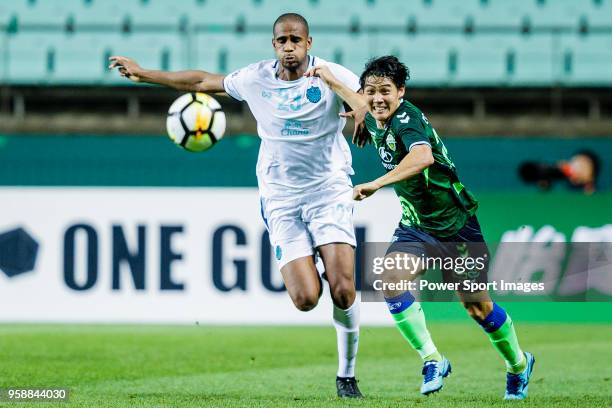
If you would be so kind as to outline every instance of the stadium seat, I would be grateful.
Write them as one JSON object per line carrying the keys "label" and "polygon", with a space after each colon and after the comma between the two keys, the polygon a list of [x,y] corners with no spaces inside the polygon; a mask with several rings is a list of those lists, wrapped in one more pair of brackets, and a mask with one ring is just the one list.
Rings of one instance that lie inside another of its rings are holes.
{"label": "stadium seat", "polygon": [[452,45],[447,35],[433,34],[419,34],[417,35],[398,35],[386,37],[379,42],[376,49],[378,55],[391,54],[396,55],[401,61],[407,65],[410,70],[411,76],[410,84],[419,85],[439,85],[446,84],[449,80],[450,76],[449,67],[449,58]]}
{"label": "stadium seat", "polygon": [[7,2],[0,2],[0,31],[5,32],[8,27],[11,20],[16,13],[15,9]]}
{"label": "stadium seat", "polygon": [[612,30],[612,0],[605,0],[595,1],[591,0],[589,3],[589,7],[584,7],[583,13],[586,15],[589,28],[594,29]]}
{"label": "stadium seat", "polygon": [[352,71],[358,75],[363,69],[366,62],[373,54],[373,49],[369,46],[368,37],[364,34],[353,34],[347,33],[341,34],[321,33],[313,35],[313,46],[311,50],[311,54],[319,57],[331,62],[339,63]]}
{"label": "stadium seat", "polygon": [[472,15],[474,25],[474,29],[477,33],[480,30],[508,30],[517,33],[521,27],[526,16],[525,12],[519,7],[515,7],[513,2],[505,0],[489,0],[485,1],[481,1],[479,7],[473,8]]}
{"label": "stadium seat", "polygon": [[217,73],[227,73],[255,62],[266,59],[274,58],[274,51],[271,43],[272,37],[272,33],[263,33],[257,34],[251,33],[247,35],[243,34],[229,33],[224,34],[218,33],[200,33],[195,36],[194,42],[195,58],[195,68]]}
{"label": "stadium seat", "polygon": [[425,29],[438,28],[450,30],[460,30],[465,29],[467,18],[473,14],[478,5],[478,0],[464,0],[460,1],[452,0],[440,0],[418,1],[414,1],[405,6],[408,13],[415,16],[418,30]]}
{"label": "stadium seat", "polygon": [[509,34],[478,34],[471,36],[462,36],[459,41],[454,42],[454,48],[457,53],[457,69],[453,81],[453,85],[472,86],[496,86],[503,85],[507,79],[506,58],[510,42],[513,36]]}
{"label": "stadium seat", "polygon": [[94,0],[89,3],[84,4],[75,15],[75,27],[77,31],[82,30],[89,30],[93,29],[102,30],[119,31],[128,16],[137,11],[140,0]]}
{"label": "stadium seat", "polygon": [[0,32],[0,83],[8,82],[7,73],[9,57],[8,48],[8,36],[5,32]]}
{"label": "stadium seat", "polygon": [[227,34],[218,34],[203,32],[194,36],[192,51],[192,56],[193,66],[190,68],[216,73],[228,73],[229,69],[227,61],[228,55],[228,48],[231,46],[226,38]]}
{"label": "stadium seat", "polygon": [[362,26],[366,27],[384,27],[387,29],[401,29],[407,27],[410,15],[408,11],[410,7],[409,4],[420,2],[422,0],[375,0],[367,1],[354,1],[349,7],[354,7],[359,14],[359,19]]}
{"label": "stadium seat", "polygon": [[178,30],[183,19],[187,18],[187,13],[186,8],[180,6],[182,4],[186,5],[193,2],[193,0],[177,0],[173,1],[157,0],[150,0],[138,3],[138,7],[130,12],[130,21],[134,31],[145,30],[149,31],[166,30],[170,31],[174,30]]}
{"label": "stadium seat", "polygon": [[554,46],[554,37],[550,34],[535,34],[515,38],[509,46],[509,54],[511,61],[509,69],[509,76],[511,85],[532,86],[549,86],[559,79],[559,66],[558,62],[559,56],[558,50]]}
{"label": "stadium seat", "polygon": [[569,30],[578,28],[580,3],[574,0],[517,0],[513,1],[499,0],[482,0],[480,6],[474,10],[474,29],[496,29],[517,30],[525,26],[535,30]]}
{"label": "stadium seat", "polygon": [[241,10],[241,14],[246,24],[246,30],[271,30],[273,24],[276,18],[282,14],[292,12],[300,14],[304,16],[308,22],[312,33],[316,35],[319,32],[328,30],[339,31],[349,31],[354,24],[358,21],[358,12],[352,3],[348,3],[344,1],[304,0],[298,0],[288,3],[278,2],[271,0],[264,0],[260,1],[250,1],[249,6]]}
{"label": "stadium seat", "polygon": [[244,12],[249,9],[253,0],[237,0],[224,2],[211,0],[203,0],[194,2],[189,8],[190,12],[189,17],[191,26],[200,31],[217,31],[224,29],[234,29]]}
{"label": "stadium seat", "polygon": [[152,69],[181,69],[185,67],[185,54],[182,43],[177,35],[157,35],[85,34],[44,33],[20,33],[9,38],[8,80],[15,83],[100,83],[105,81],[125,83],[121,78],[107,69],[109,56],[116,54],[129,56],[137,60],[142,66]]}
{"label": "stadium seat", "polygon": [[[149,69],[166,70],[181,70],[189,68],[187,57],[187,43],[181,35],[176,33],[155,34],[143,33],[117,34],[110,36],[103,36],[101,42],[103,46],[104,57],[111,55],[121,55],[128,56],[136,60],[140,65]],[[114,82],[125,82],[115,73],[105,71],[104,80]]]}
{"label": "stadium seat", "polygon": [[541,0],[537,1],[531,0],[516,0],[512,2],[513,6],[526,12],[531,26],[534,30],[547,29],[574,30],[578,28],[580,12],[585,6],[584,2],[579,2],[575,0]]}
{"label": "stadium seat", "polygon": [[103,36],[87,34],[71,35],[65,35],[59,34],[54,42],[55,52],[55,68],[52,76],[51,81],[55,83],[95,83],[100,82],[106,73],[108,64],[105,60],[104,56],[102,40]]}
{"label": "stadium seat", "polygon": [[13,0],[11,6],[18,17],[19,29],[42,30],[62,30],[66,25],[70,16],[73,15],[75,10],[82,6],[83,0]]}
{"label": "stadium seat", "polygon": [[9,55],[6,73],[6,77],[10,83],[44,84],[49,82],[52,78],[55,67],[55,61],[54,50],[59,42],[63,42],[63,35],[43,35],[39,33],[20,33],[20,34],[9,37],[8,44]]}
{"label": "stadium seat", "polygon": [[604,85],[608,86],[612,85],[612,70],[603,67],[612,67],[612,36],[606,35],[593,34],[586,36],[562,36],[561,51],[564,55],[569,55],[571,59],[568,69],[564,76],[564,84],[571,86],[600,86]]}

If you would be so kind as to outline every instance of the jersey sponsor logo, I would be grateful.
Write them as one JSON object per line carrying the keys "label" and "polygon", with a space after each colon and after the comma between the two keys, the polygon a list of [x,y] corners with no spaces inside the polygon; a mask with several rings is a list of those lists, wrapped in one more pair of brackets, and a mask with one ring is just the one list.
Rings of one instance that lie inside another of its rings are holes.
{"label": "jersey sponsor logo", "polygon": [[386,139],[386,143],[390,150],[395,152],[396,150],[396,142],[394,137],[392,133],[389,133]]}
{"label": "jersey sponsor logo", "polygon": [[261,94],[262,97],[266,99],[270,99],[272,96],[272,95],[271,91],[263,90]]}
{"label": "jersey sponsor logo", "polygon": [[310,129],[303,127],[302,121],[291,119],[287,119],[281,133],[284,136],[289,136],[310,135]]}
{"label": "jersey sponsor logo", "polygon": [[382,147],[379,147],[378,151],[382,161],[385,163],[389,163],[391,162],[393,158],[392,154],[385,150],[384,146],[380,146]]}
{"label": "jersey sponsor logo", "polygon": [[400,122],[401,123],[405,124],[409,122],[410,118],[411,117],[407,115],[407,112],[403,112],[402,114],[396,115]]}
{"label": "jersey sponsor logo", "polygon": [[318,103],[321,99],[321,91],[319,87],[315,86],[312,86],[307,89],[306,95],[308,100],[309,101],[313,103]]}

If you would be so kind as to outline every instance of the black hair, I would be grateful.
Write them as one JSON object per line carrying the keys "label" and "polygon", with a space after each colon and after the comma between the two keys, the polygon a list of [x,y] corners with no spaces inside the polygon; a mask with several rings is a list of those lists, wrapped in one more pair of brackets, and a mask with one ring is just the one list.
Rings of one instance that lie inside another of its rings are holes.
{"label": "black hair", "polygon": [[273,35],[277,25],[288,21],[297,22],[301,24],[305,27],[307,35],[309,35],[309,26],[307,21],[302,15],[295,13],[286,13],[279,16],[275,21],[273,25]]}
{"label": "black hair", "polygon": [[364,88],[366,79],[371,76],[391,79],[390,80],[394,83],[397,88],[405,87],[406,81],[410,79],[409,69],[394,56],[390,55],[370,59],[366,64],[365,68],[360,78],[361,89]]}
{"label": "black hair", "polygon": [[594,182],[596,182],[598,178],[601,168],[601,161],[598,155],[596,154],[592,151],[587,149],[583,149],[576,152],[575,155],[582,155],[587,157],[591,160],[593,168],[593,178]]}

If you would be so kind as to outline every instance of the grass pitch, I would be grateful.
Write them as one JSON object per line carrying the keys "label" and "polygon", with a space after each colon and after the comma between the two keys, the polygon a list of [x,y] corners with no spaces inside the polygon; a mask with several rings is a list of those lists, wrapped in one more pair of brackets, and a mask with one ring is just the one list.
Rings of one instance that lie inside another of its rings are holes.
{"label": "grass pitch", "polygon": [[[363,328],[357,370],[360,387],[367,398],[358,402],[335,399],[336,346],[334,329],[330,327],[262,327],[17,325],[0,325],[0,388],[17,387],[68,387],[71,391],[69,403],[43,404],[49,406],[107,407],[162,406],[166,407],[243,406],[478,407],[507,406],[512,403],[502,401],[505,379],[503,363],[477,325],[467,321],[463,323],[430,323],[430,329],[441,351],[452,361],[453,372],[440,393],[425,398],[419,394],[421,363],[416,353],[410,349],[394,328]],[[517,329],[523,347],[535,355],[536,363],[527,401],[518,405],[534,407],[610,407],[612,402],[612,324],[530,324],[517,322]],[[37,403],[19,403],[14,406],[41,406]]]}

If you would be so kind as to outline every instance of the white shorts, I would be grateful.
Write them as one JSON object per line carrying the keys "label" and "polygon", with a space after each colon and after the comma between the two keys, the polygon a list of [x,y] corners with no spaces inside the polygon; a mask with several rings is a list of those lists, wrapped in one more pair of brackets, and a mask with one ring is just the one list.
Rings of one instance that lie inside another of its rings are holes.
{"label": "white shorts", "polygon": [[318,190],[295,197],[279,199],[261,197],[261,213],[269,233],[270,239],[279,269],[289,262],[302,257],[313,255],[317,247],[331,243],[346,243],[354,247],[356,243],[353,222],[353,189],[348,180],[344,180]]}

